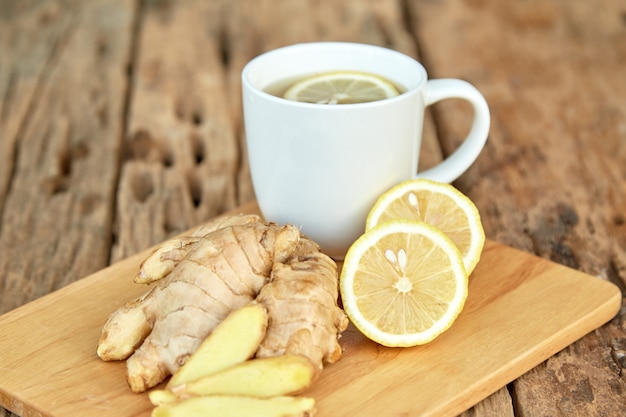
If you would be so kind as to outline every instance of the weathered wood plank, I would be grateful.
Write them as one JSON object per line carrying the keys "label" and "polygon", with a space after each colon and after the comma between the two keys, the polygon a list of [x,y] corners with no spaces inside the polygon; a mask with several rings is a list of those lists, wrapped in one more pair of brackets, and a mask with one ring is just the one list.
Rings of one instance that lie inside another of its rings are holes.
{"label": "weathered wood plank", "polygon": [[212,217],[237,205],[237,175],[240,163],[238,146],[228,102],[230,93],[227,89],[221,48],[219,19],[221,6],[219,2],[187,1],[183,2],[147,2],[142,17],[137,42],[128,126],[125,136],[123,165],[121,173],[116,212],[116,241],[113,248],[113,260],[118,260]]}
{"label": "weathered wood plank", "polygon": [[[0,7],[0,166],[0,314],[50,292],[103,267],[108,263],[113,194],[116,184],[120,135],[126,85],[124,71],[129,52],[130,26],[134,12],[133,3],[129,1],[110,4],[99,2],[84,4],[73,2],[20,2],[2,1]],[[0,408],[0,416],[11,417],[16,415]]]}
{"label": "weathered wood plank", "polygon": [[512,405],[512,400],[507,387],[504,387],[493,394],[470,409],[459,415],[459,417],[514,417],[514,411]]}
{"label": "weathered wood plank", "polygon": [[[412,2],[410,7],[416,35],[422,42],[424,56],[433,75],[467,78],[485,93],[493,114],[493,128],[488,144],[479,162],[456,184],[473,198],[482,213],[487,235],[491,238],[614,282],[625,289],[626,277],[626,154],[624,121],[626,117],[626,85],[623,81],[623,64],[626,60],[626,29],[621,1],[613,0],[596,2],[532,1],[509,3],[487,0],[468,1]],[[515,410],[522,415],[562,415],[575,416],[620,415],[626,402],[626,383],[623,379],[625,335],[624,310],[615,320],[549,360],[514,384]],[[436,119],[444,149],[449,152],[462,136],[466,120],[457,116],[461,105],[446,102],[437,108]]]}
{"label": "weathered wood plank", "polygon": [[[626,154],[625,139],[626,93],[622,74],[626,53],[624,17],[619,1],[577,2],[557,0],[502,4],[494,0],[440,1],[284,1],[146,2],[145,18],[133,36],[134,2],[59,2],[0,2],[0,254],[0,312],[6,311],[107,265],[113,220],[115,224],[113,261],[252,197],[240,114],[239,73],[246,61],[261,52],[290,43],[317,40],[349,40],[385,45],[424,59],[431,76],[467,78],[486,94],[493,113],[492,135],[480,160],[456,184],[479,205],[489,237],[626,286]],[[620,412],[624,399],[624,311],[616,320],[585,338],[514,383],[513,402],[505,388],[463,415],[512,415],[512,401],[519,415],[597,415]],[[439,161],[438,133],[448,154],[463,136],[470,117],[461,103],[442,103],[435,108],[436,126],[428,123],[422,168]],[[125,69],[131,53],[136,53],[132,89],[128,84]],[[127,125],[123,124],[127,88],[132,92]],[[233,148],[240,156],[230,161]],[[199,74],[194,65],[208,68]]]}
{"label": "weathered wood plank", "polygon": [[58,14],[58,8],[50,4],[38,4],[27,7],[20,2],[0,2],[0,54],[3,58],[0,64],[0,214],[4,205],[15,165],[16,144],[21,131],[29,116],[29,110],[34,102],[38,85],[45,73],[54,44],[45,40],[57,38],[59,31],[63,30],[64,24],[48,24],[51,15]]}
{"label": "weathered wood plank", "polygon": [[48,293],[107,265],[111,238],[112,205],[118,174],[125,92],[127,87],[125,72],[130,50],[131,25],[134,13],[134,1],[121,1],[114,4],[107,1],[81,2],[66,1],[57,3],[21,2],[11,5],[3,4],[1,85],[2,91],[2,163],[13,157],[16,163],[9,169],[4,167],[1,176],[4,187],[0,243],[0,312],[5,312],[26,302]]}
{"label": "weathered wood plank", "polygon": [[516,400],[516,411],[521,415],[590,416],[616,416],[623,415],[625,402],[624,385],[624,369],[626,365],[626,346],[625,329],[623,320],[624,308],[621,314],[616,320],[587,336],[514,382],[514,389]]}

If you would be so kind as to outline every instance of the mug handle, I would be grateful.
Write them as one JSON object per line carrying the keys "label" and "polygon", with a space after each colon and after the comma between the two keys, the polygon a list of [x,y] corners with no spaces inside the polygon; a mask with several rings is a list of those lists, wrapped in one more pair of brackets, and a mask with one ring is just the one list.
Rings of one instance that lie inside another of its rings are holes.
{"label": "mug handle", "polygon": [[459,79],[435,79],[427,81],[425,97],[425,105],[429,106],[444,99],[455,98],[466,100],[472,105],[474,112],[473,124],[469,133],[459,148],[437,165],[417,174],[416,177],[425,177],[435,181],[449,183],[455,180],[469,168],[478,157],[486,142],[490,126],[490,112],[486,101],[482,94],[471,84]]}

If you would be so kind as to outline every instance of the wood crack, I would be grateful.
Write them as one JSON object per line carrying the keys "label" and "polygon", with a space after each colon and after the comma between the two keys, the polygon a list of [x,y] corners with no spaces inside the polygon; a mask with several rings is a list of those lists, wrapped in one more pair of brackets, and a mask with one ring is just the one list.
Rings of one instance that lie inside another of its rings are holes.
{"label": "wood crack", "polygon": [[111,219],[109,230],[111,244],[108,251],[108,263],[114,262],[114,249],[119,241],[115,226],[118,221],[117,216],[118,197],[119,193],[121,173],[124,160],[124,155],[126,148],[124,139],[129,132],[130,114],[135,76],[137,58],[140,52],[139,41],[145,8],[143,0],[136,0],[133,12],[133,21],[131,25],[130,46],[128,51],[127,60],[125,87],[123,94],[123,101],[121,129],[119,133],[121,146],[120,145],[117,157],[118,164],[114,174],[113,188],[111,201],[108,209],[111,214]]}
{"label": "wood crack", "polygon": [[617,286],[621,290],[622,295],[626,295],[626,277],[621,277],[618,268],[616,259],[610,258],[607,263],[609,267],[607,272],[607,276],[608,280]]}
{"label": "wood crack", "polygon": [[[12,192],[17,168],[17,163],[20,159],[21,145],[28,126],[29,126],[44,93],[44,87],[50,77],[51,73],[59,60],[63,50],[71,36],[75,14],[71,14],[71,16],[60,30],[60,34],[54,41],[50,49],[45,61],[36,77],[32,94],[28,100],[23,118],[19,121],[13,142],[14,143],[13,150],[12,166],[8,175],[5,196],[9,196]],[[19,78],[12,69],[7,90],[13,90],[12,86]],[[0,218],[4,218],[4,212],[6,205],[7,198],[0,199]],[[3,109],[3,113],[11,101],[9,100],[13,93],[9,94],[7,99],[7,93],[4,98]],[[2,231],[2,225],[0,225],[0,234]]]}
{"label": "wood crack", "polygon": [[14,68],[10,68],[9,75],[7,81],[7,87],[4,94],[2,98],[2,103],[0,117],[0,122],[5,122],[8,118],[10,111],[10,107],[13,97],[14,91],[14,87],[18,81],[18,77]]}

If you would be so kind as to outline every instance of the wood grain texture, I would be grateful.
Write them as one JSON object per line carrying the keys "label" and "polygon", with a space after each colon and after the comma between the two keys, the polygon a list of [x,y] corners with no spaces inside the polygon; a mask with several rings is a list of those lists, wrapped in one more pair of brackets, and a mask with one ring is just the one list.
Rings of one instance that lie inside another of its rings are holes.
{"label": "wood grain texture", "polygon": [[[621,296],[617,286],[576,271],[488,240],[482,259],[472,276],[466,306],[452,328],[429,344],[412,348],[385,348],[367,339],[352,326],[344,333],[340,341],[345,352],[341,361],[327,367],[315,384],[303,394],[317,399],[318,416],[391,415],[436,416],[441,417],[457,415],[613,317],[620,308]],[[102,324],[115,308],[147,291],[146,286],[131,283],[140,263],[146,257],[147,251],[115,264],[88,277],[0,317],[0,367],[4,371],[0,383],[0,404],[25,417],[62,415],[68,417],[89,415],[148,416],[151,409],[147,394],[133,394],[125,383],[125,362],[103,362],[96,356],[95,351]],[[98,303],[92,303],[91,294],[98,294]]]}
{"label": "wood grain texture", "polygon": [[[626,59],[626,28],[623,5],[620,1],[604,0],[596,3],[560,1],[529,1],[512,4],[488,0],[466,1],[411,2],[416,38],[436,38],[438,43],[424,42],[423,53],[432,75],[470,79],[485,95],[492,111],[492,133],[479,161],[455,184],[472,198],[481,212],[487,235],[499,241],[616,283],[624,291],[626,280],[626,153],[626,83],[621,68]],[[625,313],[512,384],[515,415],[586,416],[622,415],[626,397],[623,356],[626,349],[624,319]],[[447,154],[464,134],[460,121],[465,119],[461,104],[443,103],[435,112],[443,146]]]}
{"label": "wood grain texture", "polygon": [[[624,211],[626,207],[626,133],[623,122],[626,111],[626,88],[618,63],[626,61],[626,28],[623,17],[623,5],[620,1],[604,0],[595,4],[581,2],[574,5],[568,1],[531,1],[510,5],[495,1],[461,1],[417,2],[413,4],[417,38],[435,37],[438,43],[424,43],[424,53],[432,75],[470,79],[486,96],[493,114],[492,133],[485,149],[475,166],[458,182],[458,186],[471,195],[485,217],[487,233],[502,242],[604,278],[624,283],[626,279],[626,256]],[[463,124],[458,121],[468,115],[453,112],[461,104],[443,103],[438,115],[442,143],[447,152],[463,137]],[[434,15],[443,15],[446,19],[428,19]]]}
{"label": "wood grain texture", "polygon": [[237,175],[240,163],[238,144],[229,101],[234,94],[228,90],[219,34],[220,2],[187,1],[178,3],[148,2],[142,13],[136,48],[128,126],[124,144],[124,158],[120,177],[116,218],[116,243],[113,248],[113,259],[120,259],[163,239],[173,233],[180,233],[193,225],[234,207],[237,203]]}
{"label": "wood grain texture", "polygon": [[[88,2],[4,4],[5,19],[23,27],[11,34],[3,44],[2,87],[5,91],[2,110],[2,159],[14,157],[8,187],[6,177],[1,177],[6,195],[2,199],[2,227],[0,237],[0,311],[4,312],[59,288],[107,265],[109,257],[113,202],[117,181],[127,79],[123,76],[129,56],[130,32],[134,2],[122,1],[113,4],[107,1]],[[29,38],[18,38],[23,33],[35,33]]]}
{"label": "wood grain texture", "polygon": [[[348,40],[388,46],[423,60],[431,77],[460,77],[474,83],[486,96],[494,118],[490,138],[477,163],[454,184],[477,202],[489,238],[591,274],[626,288],[626,128],[626,95],[624,77],[626,27],[622,0],[587,2],[533,0],[508,4],[492,0],[433,1],[403,0],[260,0],[170,1],[166,0],[24,1],[0,0],[0,314],[46,294],[223,210],[253,199],[241,119],[239,72],[250,57],[288,43],[317,40]],[[510,415],[604,415],[617,412],[626,401],[624,306],[618,317],[526,375],[466,413],[473,416]],[[421,167],[431,166],[457,146],[469,122],[467,109],[460,103],[438,103],[427,120]],[[222,89],[203,81],[199,73],[224,82]],[[219,102],[205,96],[205,92],[223,95]],[[193,113],[203,109],[202,124]],[[211,107],[216,102],[229,109]]]}

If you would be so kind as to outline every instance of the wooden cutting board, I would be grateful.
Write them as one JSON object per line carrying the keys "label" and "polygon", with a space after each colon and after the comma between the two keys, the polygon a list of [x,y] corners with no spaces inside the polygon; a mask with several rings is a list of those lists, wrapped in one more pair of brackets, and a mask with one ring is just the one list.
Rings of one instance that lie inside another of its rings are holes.
{"label": "wooden cutting board", "polygon": [[[351,326],[340,339],[345,352],[342,360],[326,369],[311,389],[304,394],[317,399],[319,417],[336,417],[361,415],[382,416],[454,416],[470,407],[613,317],[621,307],[621,292],[613,284],[488,240],[481,260],[471,277],[468,300],[462,313],[450,329],[430,344],[412,348],[384,348],[366,339]],[[146,394],[133,394],[124,380],[125,363],[103,363],[96,355],[96,347],[102,325],[110,313],[123,303],[145,292],[147,287],[131,283],[139,264],[150,251],[144,251],[0,317],[0,405],[24,417],[39,416],[83,417],[87,416],[148,417],[152,408]]]}

